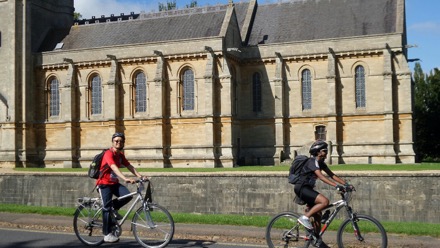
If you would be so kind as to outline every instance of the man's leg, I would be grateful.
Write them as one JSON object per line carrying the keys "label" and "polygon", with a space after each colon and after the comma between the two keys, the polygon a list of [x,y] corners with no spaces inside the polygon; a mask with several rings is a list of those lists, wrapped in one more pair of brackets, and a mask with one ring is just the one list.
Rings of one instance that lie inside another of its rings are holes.
{"label": "man's leg", "polygon": [[[118,210],[131,201],[133,197],[128,197],[121,200],[114,199],[113,202],[113,208],[116,210]],[[130,192],[124,185],[120,184],[118,184],[117,189],[114,193],[117,197],[120,197],[129,194]]]}
{"label": "man's leg", "polygon": [[329,202],[329,201],[324,195],[320,194],[316,197],[315,202],[315,204],[309,211],[306,215],[308,217],[309,217],[319,212],[323,209],[328,206]]}
{"label": "man's leg", "polygon": [[99,191],[101,195],[101,197],[103,201],[103,234],[106,235],[110,233],[111,233],[111,220],[110,211],[113,206],[112,197],[112,191],[110,187],[108,186],[99,186]]}

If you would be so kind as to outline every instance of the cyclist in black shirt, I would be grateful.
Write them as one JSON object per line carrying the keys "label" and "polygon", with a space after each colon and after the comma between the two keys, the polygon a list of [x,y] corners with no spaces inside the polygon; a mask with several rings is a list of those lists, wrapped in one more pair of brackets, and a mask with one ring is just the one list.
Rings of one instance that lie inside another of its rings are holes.
{"label": "cyclist in black shirt", "polygon": [[[318,140],[313,143],[309,151],[311,158],[306,163],[303,168],[303,175],[295,185],[294,190],[296,195],[308,205],[305,214],[298,219],[298,222],[310,230],[315,230],[315,232],[319,233],[321,226],[321,219],[322,215],[321,210],[328,206],[329,202],[328,198],[318,192],[314,189],[317,179],[319,179],[325,183],[335,187],[338,190],[343,191],[348,184],[344,180],[337,176],[332,172],[324,161],[326,159],[328,151],[328,144],[322,140]],[[322,174],[322,170],[331,178],[330,179]],[[323,241],[320,247],[328,247]],[[313,225],[308,219],[313,216]]]}

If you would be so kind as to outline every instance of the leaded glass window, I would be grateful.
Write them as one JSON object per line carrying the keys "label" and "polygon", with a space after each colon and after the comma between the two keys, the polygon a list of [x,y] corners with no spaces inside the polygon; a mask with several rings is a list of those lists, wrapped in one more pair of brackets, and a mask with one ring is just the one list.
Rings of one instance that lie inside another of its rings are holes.
{"label": "leaded glass window", "polygon": [[366,104],[365,91],[365,71],[363,66],[357,66],[355,69],[355,84],[356,104],[356,108],[365,108]]}
{"label": "leaded glass window", "polygon": [[310,110],[312,107],[312,93],[311,78],[311,74],[310,70],[306,69],[302,71],[302,75],[301,79],[302,85],[302,104],[303,110]]}
{"label": "leaded glass window", "polygon": [[90,96],[91,94],[91,114],[93,115],[102,113],[102,95],[101,78],[97,75],[92,78],[92,79],[90,87],[91,89]]}
{"label": "leaded glass window", "polygon": [[146,98],[147,94],[146,89],[146,78],[144,72],[140,72],[136,75],[135,80],[135,111],[138,112],[146,112],[147,101]]}
{"label": "leaded glass window", "polygon": [[315,140],[326,140],[326,127],[322,125],[318,126],[316,126],[315,131]]}
{"label": "leaded glass window", "polygon": [[57,78],[53,78],[50,80],[49,91],[49,115],[52,116],[59,116],[60,110],[60,99],[59,84],[59,80],[58,82]]}
{"label": "leaded glass window", "polygon": [[260,73],[254,73],[252,79],[252,83],[253,103],[253,111],[256,112],[261,112],[262,108],[262,86],[261,77]]}
{"label": "leaded glass window", "polygon": [[182,102],[182,106],[183,110],[194,110],[194,74],[192,70],[188,69],[186,70],[185,70],[183,74],[182,93],[182,98],[183,96]]}

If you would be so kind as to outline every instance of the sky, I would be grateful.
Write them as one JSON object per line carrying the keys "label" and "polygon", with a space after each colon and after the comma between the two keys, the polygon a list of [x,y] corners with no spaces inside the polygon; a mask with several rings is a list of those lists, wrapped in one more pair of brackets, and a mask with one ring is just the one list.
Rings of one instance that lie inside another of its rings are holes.
{"label": "sky", "polygon": [[[440,0],[406,0],[407,41],[408,45],[413,47],[409,48],[408,55],[408,59],[420,59],[418,62],[420,63],[424,72],[428,73],[434,68],[440,68]],[[81,14],[83,18],[90,18],[93,16],[99,16],[103,15],[108,16],[112,14],[118,15],[122,13],[128,14],[132,12],[138,13],[142,11],[148,12],[157,11],[159,2],[166,3],[166,0],[74,0],[75,7],[75,11]],[[197,0],[198,6],[214,5],[219,4],[227,4],[229,0]],[[191,2],[191,0],[176,0],[177,8],[181,9]],[[287,0],[258,0],[259,4],[273,3],[280,1],[289,1]],[[410,69],[413,71],[416,62],[409,62]],[[240,0],[234,0],[235,3],[240,2]]]}

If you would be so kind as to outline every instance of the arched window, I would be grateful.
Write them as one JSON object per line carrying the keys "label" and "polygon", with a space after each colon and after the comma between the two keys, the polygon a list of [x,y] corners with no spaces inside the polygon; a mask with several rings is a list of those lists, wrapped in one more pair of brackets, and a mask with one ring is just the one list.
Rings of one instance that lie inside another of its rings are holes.
{"label": "arched window", "polygon": [[309,69],[306,69],[302,71],[301,79],[302,87],[302,104],[303,110],[310,110],[312,107],[312,94],[311,77],[311,73]]}
{"label": "arched window", "polygon": [[134,82],[135,98],[135,112],[146,112],[147,103],[146,80],[145,74],[142,72],[140,72],[136,74]]}
{"label": "arched window", "polygon": [[326,126],[320,125],[319,125],[315,127],[315,140],[326,140]]}
{"label": "arched window", "polygon": [[96,75],[92,77],[90,85],[90,89],[91,109],[91,113],[92,115],[101,114],[102,112],[102,94],[101,79],[99,75]]}
{"label": "arched window", "polygon": [[356,104],[356,108],[364,108],[366,107],[365,88],[365,71],[363,66],[357,66],[355,69],[355,84]]}
{"label": "arched window", "polygon": [[257,72],[253,74],[252,80],[252,84],[253,102],[253,111],[256,112],[261,112],[262,108],[262,86],[261,77],[260,73]]}
{"label": "arched window", "polygon": [[194,90],[194,74],[192,70],[190,69],[186,69],[183,73],[182,77],[181,98],[182,96],[181,102],[182,110],[186,111],[189,110],[194,110],[194,97],[195,99]]}
{"label": "arched window", "polygon": [[57,78],[54,77],[49,80],[49,87],[48,91],[49,95],[49,116],[59,116],[60,110],[60,99],[59,82]]}

